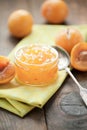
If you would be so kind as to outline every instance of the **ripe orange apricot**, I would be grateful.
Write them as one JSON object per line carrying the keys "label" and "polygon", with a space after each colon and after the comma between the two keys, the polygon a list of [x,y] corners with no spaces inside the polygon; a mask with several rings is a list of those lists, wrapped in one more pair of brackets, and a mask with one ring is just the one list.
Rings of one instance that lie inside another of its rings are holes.
{"label": "ripe orange apricot", "polygon": [[9,59],[8,59],[5,57],[4,56],[0,56],[0,71],[4,69],[8,64],[9,63]]}
{"label": "ripe orange apricot", "polygon": [[14,78],[15,74],[15,66],[10,62],[8,58],[4,56],[0,56],[0,84],[4,84],[9,82]]}
{"label": "ripe orange apricot", "polygon": [[68,53],[70,53],[75,44],[76,44],[84,40],[82,35],[79,30],[78,30],[74,28],[68,28],[64,30],[63,30],[57,34],[57,37],[56,35],[55,41],[56,45],[58,45],[65,49]]}
{"label": "ripe orange apricot", "polygon": [[12,12],[8,18],[8,28],[11,34],[16,37],[21,38],[26,36],[32,31],[33,19],[32,15],[27,11],[22,9],[18,10],[17,10],[13,12]]}
{"label": "ripe orange apricot", "polygon": [[69,10],[67,4],[62,0],[47,0],[42,4],[41,9],[41,13],[43,17],[51,23],[59,23],[64,22],[64,21],[68,15]]}
{"label": "ripe orange apricot", "polygon": [[71,52],[71,63],[72,67],[78,70],[83,71],[87,71],[87,43],[83,42],[79,42],[81,43],[76,44],[73,48]]}

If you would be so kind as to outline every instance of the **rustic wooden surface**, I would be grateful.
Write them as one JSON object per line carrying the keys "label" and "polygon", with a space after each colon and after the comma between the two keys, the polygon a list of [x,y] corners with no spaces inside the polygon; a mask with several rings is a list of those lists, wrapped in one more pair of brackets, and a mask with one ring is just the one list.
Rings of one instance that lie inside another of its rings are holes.
{"label": "rustic wooden surface", "polygon": [[[0,130],[48,130],[87,130],[87,109],[82,100],[80,97],[78,89],[75,84],[69,76],[68,76],[61,88],[48,102],[44,107],[43,109],[39,109],[37,108],[35,109],[22,119],[19,117],[7,111],[0,108]],[[41,3],[45,0],[0,0],[0,55],[8,55],[18,42],[19,40],[10,36],[7,26],[7,19],[10,13],[15,10],[21,8],[29,10],[32,14],[34,18],[34,23],[39,24],[47,24],[47,22],[41,17],[40,10]],[[87,8],[87,0],[66,0],[67,3],[69,7],[70,13],[68,17],[64,23],[62,24],[86,24],[87,20],[86,14]],[[76,77],[80,83],[82,85],[87,88],[87,73],[85,72],[80,72],[73,70],[73,73]]]}

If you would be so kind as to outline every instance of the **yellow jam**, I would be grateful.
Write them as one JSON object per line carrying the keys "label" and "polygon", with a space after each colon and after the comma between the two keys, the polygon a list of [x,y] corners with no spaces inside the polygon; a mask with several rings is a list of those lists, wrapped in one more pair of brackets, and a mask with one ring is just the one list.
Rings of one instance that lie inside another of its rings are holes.
{"label": "yellow jam", "polygon": [[58,71],[58,52],[56,50],[49,46],[43,45],[39,45],[35,44],[37,45],[31,45],[24,47],[23,47],[18,50],[17,51],[15,55],[15,59],[16,71],[18,80],[22,82],[23,83],[33,85],[43,85],[47,84],[51,82],[57,77]]}

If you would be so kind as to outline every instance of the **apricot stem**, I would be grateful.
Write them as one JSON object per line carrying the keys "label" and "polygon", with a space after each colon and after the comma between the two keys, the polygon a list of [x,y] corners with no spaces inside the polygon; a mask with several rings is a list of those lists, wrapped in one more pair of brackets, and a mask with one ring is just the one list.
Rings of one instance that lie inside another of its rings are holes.
{"label": "apricot stem", "polygon": [[67,28],[66,32],[68,40],[69,40],[71,36],[70,34],[70,30],[71,29]]}

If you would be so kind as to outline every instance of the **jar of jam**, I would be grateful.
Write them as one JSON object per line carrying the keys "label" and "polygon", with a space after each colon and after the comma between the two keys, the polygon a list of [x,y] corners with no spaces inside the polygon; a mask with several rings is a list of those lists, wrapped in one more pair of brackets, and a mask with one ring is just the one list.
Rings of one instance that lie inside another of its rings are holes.
{"label": "jar of jam", "polygon": [[28,46],[26,46],[18,49],[15,54],[15,60],[16,72],[16,76],[17,78],[21,83],[33,85],[45,85],[50,83],[56,79],[58,75],[58,53],[55,49],[50,46],[34,44]]}

